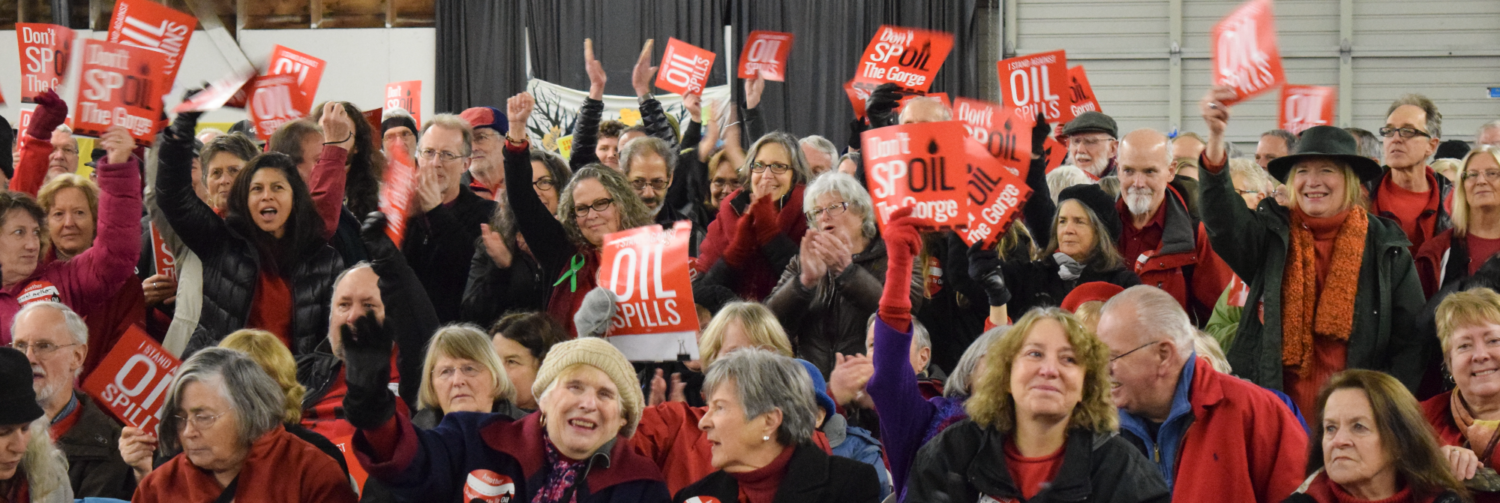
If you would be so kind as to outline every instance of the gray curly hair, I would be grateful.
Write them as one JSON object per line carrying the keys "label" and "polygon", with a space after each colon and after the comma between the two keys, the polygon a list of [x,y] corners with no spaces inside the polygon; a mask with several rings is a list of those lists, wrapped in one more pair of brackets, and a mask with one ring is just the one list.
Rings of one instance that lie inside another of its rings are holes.
{"label": "gray curly hair", "polygon": [[638,196],[633,190],[622,173],[599,163],[593,163],[582,168],[574,174],[567,186],[559,193],[558,216],[569,237],[577,245],[589,248],[597,248],[598,246],[586,240],[578,226],[574,213],[575,202],[573,194],[577,186],[585,180],[595,180],[603,186],[619,213],[619,223],[617,230],[631,229],[651,223],[650,213]]}

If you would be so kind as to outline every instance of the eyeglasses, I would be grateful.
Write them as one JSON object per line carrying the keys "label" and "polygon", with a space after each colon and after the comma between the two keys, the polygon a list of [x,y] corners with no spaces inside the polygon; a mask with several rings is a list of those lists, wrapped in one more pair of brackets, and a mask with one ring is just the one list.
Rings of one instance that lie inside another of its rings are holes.
{"label": "eyeglasses", "polygon": [[777,163],[768,163],[756,162],[750,165],[752,172],[761,173],[768,169],[770,169],[773,173],[778,175],[787,173],[791,168],[791,166],[787,164]]}
{"label": "eyeglasses", "polygon": [[630,180],[631,185],[637,190],[644,190],[648,185],[654,190],[659,192],[665,190],[670,183],[670,179],[663,179],[647,180],[643,178]]}
{"label": "eyeglasses", "polygon": [[712,187],[719,188],[728,186],[729,187],[737,188],[741,186],[740,180],[736,179],[716,179],[711,182]]}
{"label": "eyeglasses", "polygon": [[80,345],[77,343],[58,345],[48,342],[39,342],[35,344],[29,344],[26,342],[14,342],[8,346],[23,353],[28,353],[28,350],[34,350],[37,356],[46,356],[61,348]]}
{"label": "eyeglasses", "polygon": [[79,150],[75,148],[64,147],[56,150],[66,155],[76,156],[79,154]]}
{"label": "eyeglasses", "polygon": [[1260,194],[1261,191],[1252,190],[1248,190],[1234,189],[1240,196],[1249,195]]}
{"label": "eyeglasses", "polygon": [[176,429],[179,433],[185,430],[186,426],[190,423],[196,430],[203,431],[211,428],[224,413],[214,414],[199,413],[191,416],[186,416],[178,414],[173,416],[177,419]]}
{"label": "eyeglasses", "polygon": [[481,369],[473,364],[466,364],[459,367],[444,367],[435,369],[433,375],[436,380],[444,381],[448,381],[455,377],[460,371],[465,377],[472,378],[478,377]]}
{"label": "eyeglasses", "polygon": [[594,201],[591,205],[578,205],[573,208],[573,212],[576,218],[582,218],[588,215],[589,210],[591,209],[595,212],[601,213],[606,209],[610,207],[613,203],[612,199],[605,198]]}
{"label": "eyeglasses", "polygon": [[1462,180],[1466,181],[1482,179],[1487,180],[1500,181],[1500,170],[1487,170],[1485,171],[1466,171],[1462,173]]}
{"label": "eyeglasses", "polygon": [[539,190],[550,190],[555,187],[555,183],[553,179],[545,177],[534,181],[532,185]]}
{"label": "eyeglasses", "polygon": [[1406,127],[1402,128],[1394,128],[1387,126],[1379,129],[1380,135],[1385,138],[1390,138],[1399,133],[1401,139],[1410,139],[1419,135],[1425,137],[1432,138],[1429,133],[1413,128]]}
{"label": "eyeglasses", "polygon": [[810,222],[816,222],[820,216],[826,213],[830,218],[834,218],[846,212],[849,204],[848,202],[841,202],[822,208],[815,209],[806,213],[807,217]]}
{"label": "eyeglasses", "polygon": [[426,161],[431,161],[440,157],[443,163],[450,163],[467,157],[445,151],[440,151],[432,149],[425,149],[419,152],[419,159]]}
{"label": "eyeglasses", "polygon": [[1116,362],[1116,361],[1144,348],[1154,345],[1159,343],[1161,341],[1152,341],[1154,342],[1149,342],[1127,352],[1110,358],[1109,363],[1112,364]]}

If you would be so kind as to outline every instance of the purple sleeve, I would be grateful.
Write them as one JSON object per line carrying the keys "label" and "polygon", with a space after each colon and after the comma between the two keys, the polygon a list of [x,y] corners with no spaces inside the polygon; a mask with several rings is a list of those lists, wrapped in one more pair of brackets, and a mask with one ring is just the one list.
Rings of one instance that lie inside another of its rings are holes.
{"label": "purple sleeve", "polygon": [[907,477],[916,455],[923,443],[923,438],[938,408],[923,398],[909,360],[909,354],[912,335],[910,331],[900,333],[878,318],[875,323],[875,338],[872,352],[874,372],[866,386],[880,418],[881,437],[890,467],[891,478],[896,494],[902,494]]}

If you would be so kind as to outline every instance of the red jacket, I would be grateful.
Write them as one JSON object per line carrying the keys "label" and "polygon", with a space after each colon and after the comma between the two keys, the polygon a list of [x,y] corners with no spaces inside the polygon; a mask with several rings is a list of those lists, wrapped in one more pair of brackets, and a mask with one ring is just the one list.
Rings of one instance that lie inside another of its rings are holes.
{"label": "red jacket", "polygon": [[[699,253],[695,266],[700,277],[708,273],[723,256],[730,246],[738,231],[740,218],[744,212],[749,211],[747,186],[730,194],[721,201],[717,217],[709,226],[705,237],[699,249]],[[766,248],[777,242],[774,238],[771,243],[762,243],[761,250],[749,263],[735,267],[737,284],[724,285],[746,300],[758,301],[768,297],[777,284],[784,270],[776,267],[767,258]],[[791,189],[785,199],[785,204],[777,214],[777,223],[782,235],[788,238],[793,246],[788,252],[794,255],[797,251],[795,247],[807,232],[807,221],[802,207],[804,185],[798,184]]]}
{"label": "red jacket", "polygon": [[1187,431],[1178,458],[1173,493],[1173,501],[1226,503],[1253,502],[1280,502],[1295,491],[1304,480],[1308,448],[1307,434],[1286,405],[1272,393],[1248,381],[1215,371],[1206,359],[1199,358],[1195,364],[1190,400],[1195,421]]}
{"label": "red jacket", "polygon": [[[1431,298],[1441,287],[1444,281],[1449,279],[1445,273],[1450,270],[1446,264],[1454,257],[1450,257],[1454,238],[1452,229],[1447,229],[1426,240],[1419,248],[1414,258],[1415,265],[1420,283],[1426,297]],[[1464,264],[1454,264],[1462,267],[1462,271],[1466,277],[1469,269],[1467,249],[1463,254]]]}
{"label": "red jacket", "polygon": [[[1186,310],[1189,306],[1190,292],[1189,276],[1185,269],[1199,263],[1198,250],[1207,247],[1205,233],[1200,233],[1181,196],[1169,186],[1160,211],[1167,211],[1161,241],[1156,250],[1137,257],[1123,257],[1140,279],[1141,284],[1155,286],[1170,293]],[[1122,225],[1133,225],[1129,212],[1120,214]]]}
{"label": "red jacket", "polygon": [[[635,434],[630,440],[637,452],[655,462],[665,476],[669,491],[674,494],[683,488],[717,471],[711,464],[711,449],[704,432],[697,427],[707,409],[706,407],[692,407],[682,402],[666,402],[661,404],[645,408]],[[827,438],[821,431],[814,431],[813,442],[826,453],[832,453]]]}
{"label": "red jacket", "polygon": [[[308,502],[355,503],[357,499],[350,482],[338,464],[323,451],[287,432],[278,424],[275,429],[253,442],[237,479],[234,501],[247,502]],[[193,466],[185,454],[179,454],[153,471],[141,482],[132,500],[139,503],[170,502],[213,502],[224,489],[211,473]]]}
{"label": "red jacket", "polygon": [[[1421,403],[1423,415],[1434,428],[1441,446],[1467,446],[1467,441],[1463,433],[1454,421],[1451,411],[1451,391],[1435,396]],[[1500,493],[1482,493],[1471,490],[1471,495],[1474,499],[1474,503],[1500,503]],[[1493,456],[1488,466],[1493,469],[1500,469],[1500,456]]]}

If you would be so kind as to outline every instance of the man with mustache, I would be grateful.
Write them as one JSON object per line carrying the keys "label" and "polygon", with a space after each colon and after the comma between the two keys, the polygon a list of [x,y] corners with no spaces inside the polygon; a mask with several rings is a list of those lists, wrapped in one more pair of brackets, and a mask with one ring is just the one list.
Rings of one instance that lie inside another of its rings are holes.
{"label": "man with mustache", "polygon": [[1111,399],[1119,409],[1121,436],[1137,447],[1160,470],[1176,501],[1216,501],[1222,503],[1249,503],[1282,501],[1300,485],[1304,475],[1308,435],[1289,407],[1273,393],[1251,383],[1220,372],[1194,352],[1196,332],[1187,315],[1170,296],[1152,286],[1135,286],[1111,298],[1102,309],[1096,335],[1110,350]]}
{"label": "man with mustache", "polygon": [[1118,129],[1116,123],[1110,116],[1097,112],[1085,112],[1066,124],[1058,134],[1060,140],[1065,141],[1068,149],[1068,160],[1095,180],[1116,174],[1116,156],[1119,143],[1116,138]]}
{"label": "man with mustache", "polygon": [[1370,212],[1397,221],[1412,244],[1410,249],[1415,253],[1427,239],[1438,234],[1452,226],[1448,209],[1453,185],[1445,177],[1437,176],[1427,163],[1441,141],[1442,115],[1431,100],[1419,94],[1408,94],[1399,98],[1391,104],[1385,126],[1380,129],[1386,172],[1381,178],[1366,185],[1370,202]]}
{"label": "man with mustache", "polygon": [[1175,176],[1171,148],[1165,135],[1152,129],[1138,129],[1121,138],[1117,172],[1121,188],[1121,196],[1116,205],[1123,225],[1117,249],[1140,278],[1142,283],[1166,290],[1185,308],[1189,305],[1192,270],[1197,261],[1197,250],[1203,237],[1197,230],[1197,224],[1182,193],[1170,185]]}

